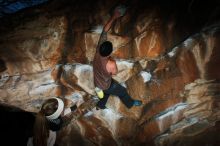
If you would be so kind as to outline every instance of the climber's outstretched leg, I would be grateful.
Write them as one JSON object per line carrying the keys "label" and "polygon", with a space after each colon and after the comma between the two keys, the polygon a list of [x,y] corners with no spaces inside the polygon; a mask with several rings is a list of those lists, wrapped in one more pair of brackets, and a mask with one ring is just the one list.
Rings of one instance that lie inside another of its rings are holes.
{"label": "climber's outstretched leg", "polygon": [[132,99],[128,93],[127,92],[126,88],[121,85],[115,81],[113,79],[112,82],[110,86],[107,90],[104,90],[105,95],[106,94],[109,94],[118,96],[125,106],[126,104],[126,107],[131,108],[133,106],[138,106],[142,105],[142,102],[141,101]]}

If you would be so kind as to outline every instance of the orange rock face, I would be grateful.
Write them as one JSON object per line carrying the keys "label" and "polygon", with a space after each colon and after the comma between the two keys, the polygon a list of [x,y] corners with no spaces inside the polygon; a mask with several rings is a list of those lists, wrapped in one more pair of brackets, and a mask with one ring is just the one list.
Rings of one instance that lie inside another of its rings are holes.
{"label": "orange rock face", "polygon": [[[137,145],[178,146],[201,144],[200,146],[213,145],[219,145],[219,129],[219,115],[220,102],[219,103],[220,55],[219,26],[211,26],[198,31],[202,22],[191,22],[195,18],[187,13],[181,14],[179,7],[170,9],[171,5],[156,5],[152,2],[147,5],[142,1],[100,1],[86,3],[78,1],[62,1],[55,0],[46,5],[29,11],[31,17],[21,13],[16,15],[25,19],[21,23],[17,22],[17,17],[13,16],[5,20],[0,24],[0,67],[0,101],[14,105],[30,111],[37,112],[43,100],[55,96],[71,100],[75,104],[80,107],[76,114],[80,114],[79,118],[72,122],[58,133],[57,143],[67,145],[83,145],[116,146],[120,145],[133,146]],[[114,78],[126,88],[131,97],[142,101],[143,105],[139,107],[126,108],[117,96],[110,96],[107,102],[105,110],[97,110],[94,105],[90,106],[90,99],[95,97],[92,64],[98,40],[103,27],[112,13],[113,7],[119,3],[130,5],[124,16],[117,19],[107,34],[108,38],[113,44],[113,56],[116,60],[119,72]],[[187,5],[186,9],[193,13],[194,0],[191,4],[191,8]],[[198,24],[190,27],[190,24]],[[206,132],[214,137],[208,136]],[[207,137],[207,141],[203,140]]]}

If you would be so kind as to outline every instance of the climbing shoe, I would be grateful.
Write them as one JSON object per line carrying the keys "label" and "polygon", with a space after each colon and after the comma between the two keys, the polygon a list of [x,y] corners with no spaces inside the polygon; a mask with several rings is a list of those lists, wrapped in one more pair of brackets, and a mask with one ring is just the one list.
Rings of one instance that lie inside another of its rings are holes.
{"label": "climbing shoe", "polygon": [[141,106],[142,105],[142,101],[138,100],[134,100],[133,105],[134,106]]}

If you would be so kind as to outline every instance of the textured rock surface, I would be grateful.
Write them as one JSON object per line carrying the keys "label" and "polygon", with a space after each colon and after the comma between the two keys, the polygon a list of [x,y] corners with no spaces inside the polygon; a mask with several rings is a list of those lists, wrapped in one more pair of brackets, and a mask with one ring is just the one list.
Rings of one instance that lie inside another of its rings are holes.
{"label": "textured rock surface", "polygon": [[[213,80],[211,81],[199,79],[194,82],[187,85],[185,89],[186,89],[186,94],[188,106],[183,113],[183,117],[184,119],[171,126],[168,132],[156,138],[156,145],[181,145],[185,144],[190,145],[219,145],[219,141],[218,138],[219,132],[213,132],[219,128],[219,119],[220,115],[219,110],[219,82]],[[212,132],[216,135],[211,134]]]}
{"label": "textured rock surface", "polygon": [[[106,146],[122,145],[131,146],[135,145],[180,146],[195,146],[220,145],[219,138],[219,122],[220,114],[219,110],[220,72],[218,66],[220,62],[220,55],[219,51],[220,43],[220,30],[219,25],[210,25],[218,20],[213,12],[213,21],[208,21],[206,27],[202,27],[208,17],[205,13],[203,18],[196,17],[194,8],[198,2],[192,1],[191,6],[183,2],[179,4],[173,2],[172,7],[160,2],[158,6],[153,1],[146,4],[142,1],[130,1],[124,4],[129,5],[127,13],[116,22],[108,33],[109,40],[113,42],[114,50],[113,55],[116,59],[119,73],[113,78],[126,87],[132,97],[143,101],[143,106],[127,109],[117,97],[111,96],[107,103],[108,110],[96,110],[90,102],[95,94],[93,81],[92,62],[95,49],[102,28],[109,17],[114,6],[125,1],[104,1],[90,2],[70,1],[66,0],[62,1],[54,0],[40,7],[29,9],[6,18],[2,19],[0,27],[0,102],[17,106],[26,110],[37,112],[45,99],[54,96],[59,96],[64,99],[71,99],[79,108],[75,115],[82,114],[58,133],[57,143],[61,145],[80,146],[91,146],[95,145]],[[214,2],[211,7],[216,8]],[[184,13],[186,9],[192,11]],[[207,10],[207,14],[212,12]]]}

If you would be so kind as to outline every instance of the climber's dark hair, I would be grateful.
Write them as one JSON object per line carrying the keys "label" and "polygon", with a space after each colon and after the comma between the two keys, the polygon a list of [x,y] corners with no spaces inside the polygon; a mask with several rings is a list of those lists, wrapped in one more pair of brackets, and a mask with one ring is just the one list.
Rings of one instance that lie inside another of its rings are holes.
{"label": "climber's dark hair", "polygon": [[113,49],[113,46],[111,42],[110,41],[107,41],[103,42],[100,46],[99,51],[100,55],[104,57],[108,56],[112,53]]}

